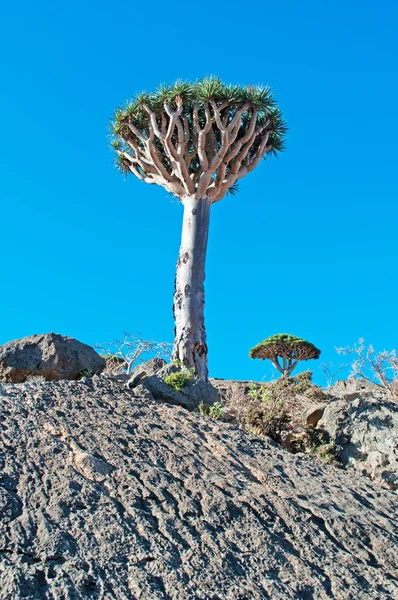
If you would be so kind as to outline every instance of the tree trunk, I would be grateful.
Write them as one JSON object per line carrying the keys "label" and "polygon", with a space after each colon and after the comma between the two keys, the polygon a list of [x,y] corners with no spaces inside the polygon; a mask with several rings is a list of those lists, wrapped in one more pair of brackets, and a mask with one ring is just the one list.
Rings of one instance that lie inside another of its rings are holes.
{"label": "tree trunk", "polygon": [[204,322],[204,307],[205,299],[204,292],[205,264],[211,203],[207,197],[198,200],[190,196],[182,198],[184,211],[181,246],[177,263],[174,300],[175,338],[173,352],[173,359],[181,361],[186,367],[194,369],[199,379],[207,381],[208,376],[206,336]]}

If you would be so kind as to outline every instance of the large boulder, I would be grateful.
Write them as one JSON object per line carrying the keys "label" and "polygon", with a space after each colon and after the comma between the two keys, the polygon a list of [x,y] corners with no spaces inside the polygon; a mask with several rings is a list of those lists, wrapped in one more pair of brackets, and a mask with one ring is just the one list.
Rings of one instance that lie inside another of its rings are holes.
{"label": "large boulder", "polygon": [[42,376],[48,381],[55,381],[64,379],[75,380],[85,374],[100,374],[105,367],[105,360],[91,347],[73,338],[53,333],[47,334],[39,334],[12,341],[0,347],[0,381],[8,383],[21,383],[33,376]]}
{"label": "large boulder", "polygon": [[322,427],[336,444],[338,449],[338,457],[344,466],[350,467],[391,489],[398,489],[398,457],[397,450],[398,428],[398,404],[379,397],[373,397],[373,387],[364,387],[362,391],[349,389],[346,394],[332,401],[325,407],[322,418],[318,423],[318,427]]}

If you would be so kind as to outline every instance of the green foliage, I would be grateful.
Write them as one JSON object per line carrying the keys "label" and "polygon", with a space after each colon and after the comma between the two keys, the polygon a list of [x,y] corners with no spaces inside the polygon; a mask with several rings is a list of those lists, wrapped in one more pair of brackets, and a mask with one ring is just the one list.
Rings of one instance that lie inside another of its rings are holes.
{"label": "green foliage", "polygon": [[199,413],[204,416],[208,416],[216,420],[221,420],[225,419],[225,413],[222,405],[220,402],[216,402],[212,405],[209,405],[203,402],[201,402],[198,406]]}
{"label": "green foliage", "polygon": [[[250,350],[249,355],[252,358],[268,358],[273,356],[276,354],[281,356],[285,355],[288,356],[298,348],[304,348],[313,351],[313,358],[319,358],[320,351],[311,343],[303,339],[290,334],[277,334],[267,338],[255,346]],[[279,352],[283,352],[283,354],[279,354]]]}
{"label": "green foliage", "polygon": [[164,382],[178,391],[184,387],[189,385],[193,382],[195,374],[193,369],[187,369],[185,368],[181,370],[173,373],[171,373],[164,378]]}
{"label": "green foliage", "polygon": [[174,361],[173,359],[172,364],[175,366],[179,367],[184,368],[184,365],[182,361],[178,359],[175,360]]}
{"label": "green foliage", "polygon": [[254,400],[260,401],[264,400],[265,401],[269,400],[269,394],[268,389],[266,385],[258,385],[253,383],[249,385],[249,389],[248,390],[247,395]]}
{"label": "green foliage", "polygon": [[[312,401],[327,401],[327,396],[320,387],[312,383],[312,371],[307,370],[295,376],[293,376],[279,379],[262,385],[263,389],[262,393],[267,395],[275,400],[279,399],[285,402],[288,402],[295,399],[298,395],[302,396],[304,395]],[[250,388],[248,394],[250,397]]]}
{"label": "green foliage", "polygon": [[238,194],[239,190],[239,184],[240,183],[236,182],[228,189],[227,193],[228,195],[235,196]]}
{"label": "green foliage", "polygon": [[[222,116],[228,123],[232,120],[237,111],[247,105],[247,109],[242,115],[242,125],[238,133],[237,140],[244,136],[251,120],[255,114],[256,126],[258,130],[264,126],[269,136],[267,144],[271,148],[266,156],[276,155],[284,149],[284,138],[287,131],[287,127],[273,94],[269,86],[246,86],[225,84],[219,77],[210,76],[191,82],[178,80],[173,84],[162,84],[151,92],[142,92],[114,111],[110,121],[111,145],[115,152],[115,165],[123,174],[130,174],[131,163],[123,153],[132,153],[131,141],[142,145],[149,135],[149,120],[148,109],[153,112],[160,123],[167,106],[174,110],[182,104],[182,116],[188,128],[190,153],[193,157],[189,167],[192,172],[200,168],[196,152],[197,134],[193,126],[194,114],[196,110],[199,124],[202,128],[206,121],[205,105],[212,109],[208,102],[214,102],[219,106],[223,105]],[[154,140],[164,166],[169,166],[169,158],[164,151],[162,144]],[[140,175],[145,175],[145,165],[135,162],[135,168]],[[214,124],[213,129],[217,143],[221,143],[220,132]],[[255,154],[260,140],[256,139],[248,156]]]}
{"label": "green foliage", "polygon": [[92,378],[94,374],[93,370],[90,368],[88,368],[83,370],[79,373],[78,378],[79,380],[85,378]]}
{"label": "green foliage", "polygon": [[335,443],[330,440],[328,434],[322,429],[318,429],[308,425],[303,432],[297,434],[292,438],[291,443],[292,447],[295,452],[300,452],[315,456],[324,462],[329,463],[337,463],[337,448]]}
{"label": "green foliage", "polygon": [[219,420],[225,418],[225,415],[222,404],[219,402],[215,402],[214,404],[209,407],[209,416],[214,419]]}
{"label": "green foliage", "polygon": [[267,385],[259,385],[252,384],[249,388],[248,395],[254,401],[246,416],[246,423],[250,426],[253,433],[261,435],[266,435],[280,444],[282,433],[286,428],[290,420],[284,400],[275,396]]}
{"label": "green foliage", "polygon": [[288,334],[276,334],[264,340],[252,348],[249,352],[249,356],[252,358],[269,359],[277,369],[281,372],[283,377],[289,376],[300,361],[319,358],[321,352],[313,344],[301,338]]}
{"label": "green foliage", "polygon": [[199,403],[198,408],[199,413],[203,416],[208,416],[209,414],[209,405],[205,403],[203,401]]}

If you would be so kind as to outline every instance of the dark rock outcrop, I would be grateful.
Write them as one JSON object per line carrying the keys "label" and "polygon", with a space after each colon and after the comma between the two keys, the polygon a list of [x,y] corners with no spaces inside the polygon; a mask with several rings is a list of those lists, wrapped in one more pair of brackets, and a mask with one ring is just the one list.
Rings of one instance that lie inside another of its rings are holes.
{"label": "dark rock outcrop", "polygon": [[390,600],[398,596],[397,517],[397,495],[354,473],[346,473],[302,455],[291,455],[266,439],[250,436],[235,427],[177,407],[134,397],[132,392],[103,376],[76,382],[67,381],[0,385],[1,426],[0,449],[1,478],[0,483],[0,599],[7,600],[18,598],[80,600],[92,599],[149,600],[298,600]]}
{"label": "dark rock outcrop", "polygon": [[24,382],[30,377],[39,376],[43,377],[48,381],[67,379],[74,380],[85,373],[90,375],[101,373],[105,367],[105,360],[91,347],[73,338],[53,333],[39,334],[12,341],[0,347],[0,381],[18,383]]}

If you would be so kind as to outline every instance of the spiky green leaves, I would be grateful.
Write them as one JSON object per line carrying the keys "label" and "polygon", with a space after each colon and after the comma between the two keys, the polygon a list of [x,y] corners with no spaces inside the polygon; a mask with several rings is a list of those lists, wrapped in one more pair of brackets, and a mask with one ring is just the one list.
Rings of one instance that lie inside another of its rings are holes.
{"label": "spiky green leaves", "polygon": [[180,80],[171,85],[163,84],[150,93],[143,92],[138,94],[123,107],[117,109],[111,120],[111,129],[114,133],[114,125],[118,126],[127,116],[135,117],[139,120],[145,113],[142,106],[147,105],[152,111],[163,110],[165,103],[171,103],[175,108],[177,99],[181,99],[184,105],[184,112],[192,108],[194,103],[202,104],[211,100],[220,103],[226,102],[231,108],[243,105],[247,102],[259,112],[258,119],[259,124],[268,116],[272,117],[274,132],[280,131],[283,135],[286,131],[286,126],[276,105],[275,99],[271,90],[268,86],[233,86],[224,84],[219,77],[209,76],[191,83]]}
{"label": "spiky green leaves", "polygon": [[207,77],[191,83],[179,80],[171,85],[163,84],[150,93],[142,92],[124,106],[115,111],[110,125],[117,166],[124,173],[132,173],[149,183],[158,183],[177,196],[196,193],[205,194],[217,201],[231,188],[234,193],[236,182],[256,167],[261,158],[276,154],[282,150],[286,127],[269,86],[237,86],[225,85],[218,77]]}

